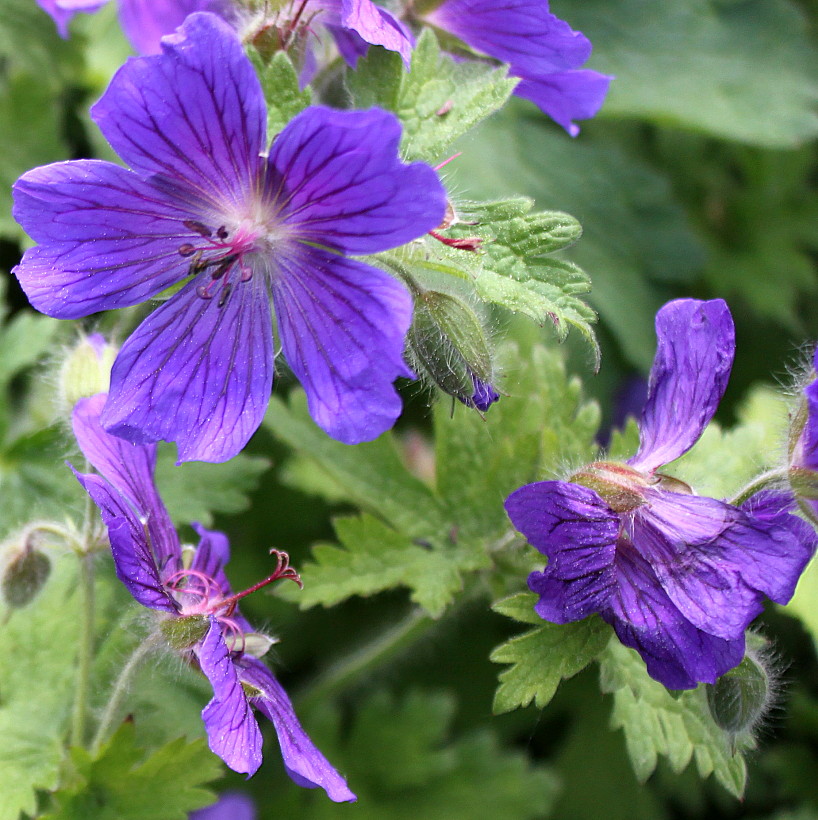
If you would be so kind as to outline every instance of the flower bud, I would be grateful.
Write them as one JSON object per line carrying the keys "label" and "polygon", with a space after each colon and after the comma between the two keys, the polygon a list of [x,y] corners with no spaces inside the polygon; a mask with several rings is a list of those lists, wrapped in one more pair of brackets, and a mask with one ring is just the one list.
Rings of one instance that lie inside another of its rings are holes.
{"label": "flower bud", "polygon": [[245,633],[243,637],[243,648],[244,654],[261,659],[273,645],[278,642],[277,638],[261,633],[252,632],[254,633]]}
{"label": "flower bud", "polygon": [[98,393],[109,391],[110,371],[117,353],[117,348],[106,343],[104,337],[99,334],[92,334],[82,338],[76,346],[68,353],[61,367],[59,378],[59,386],[61,406],[69,412],[79,399],[92,396]]}
{"label": "flower bud", "polygon": [[492,355],[484,328],[474,311],[461,299],[441,292],[415,290],[414,321],[408,335],[409,349],[417,369],[426,373],[439,388],[468,406],[484,411],[500,397],[491,385],[492,367]]}
{"label": "flower bud", "polygon": [[3,599],[9,607],[18,609],[28,606],[44,586],[49,576],[51,568],[51,562],[48,556],[34,546],[32,536],[27,536],[21,548],[12,550],[10,559],[5,564],[0,585]]}
{"label": "flower bud", "polygon": [[740,664],[718,679],[715,684],[706,684],[708,706],[712,716],[717,725],[726,732],[734,736],[746,731],[751,731],[763,717],[771,700],[771,684],[770,677],[761,660],[748,653]]}
{"label": "flower bud", "polygon": [[203,638],[207,632],[210,625],[210,619],[205,615],[190,615],[186,616],[174,617],[160,622],[160,632],[170,647],[176,650],[183,650],[191,648]]}

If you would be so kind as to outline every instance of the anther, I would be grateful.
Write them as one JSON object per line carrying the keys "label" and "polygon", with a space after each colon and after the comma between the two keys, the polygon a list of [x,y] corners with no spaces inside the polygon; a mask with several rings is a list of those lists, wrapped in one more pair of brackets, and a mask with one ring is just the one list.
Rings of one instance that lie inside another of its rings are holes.
{"label": "anther", "polygon": [[229,234],[224,224],[217,229],[216,233],[219,239],[224,240],[228,238]]}
{"label": "anther", "polygon": [[228,299],[233,288],[233,286],[231,283],[227,283],[222,289],[218,303],[218,307],[221,308],[226,304],[227,299]]}
{"label": "anther", "polygon": [[188,243],[183,243],[178,249],[179,254],[183,257],[190,257],[196,252],[196,248],[192,244]]}
{"label": "anther", "polygon": [[198,250],[192,259],[189,268],[189,275],[195,275],[204,270],[207,264],[206,262],[202,263],[202,251]]}
{"label": "anther", "polygon": [[186,220],[182,223],[189,229],[197,233],[203,237],[208,238],[212,236],[212,230],[199,221],[193,220]]}
{"label": "anther", "polygon": [[196,292],[199,297],[206,300],[209,300],[213,298],[213,294],[209,292],[206,286],[200,285],[196,288]]}

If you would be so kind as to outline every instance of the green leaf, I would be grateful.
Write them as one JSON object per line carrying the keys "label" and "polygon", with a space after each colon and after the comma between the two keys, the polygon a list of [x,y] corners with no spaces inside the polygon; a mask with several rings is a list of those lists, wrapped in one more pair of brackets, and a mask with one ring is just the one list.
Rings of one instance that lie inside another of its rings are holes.
{"label": "green leaf", "polygon": [[206,806],[214,801],[215,795],[203,786],[221,775],[221,764],[209,750],[205,740],[201,739],[189,743],[182,737],[149,754],[135,746],[134,725],[125,723],[95,758],[82,748],[71,749],[72,767],[70,783],[52,795],[57,808],[43,820],[73,820],[80,817],[92,817],[98,820],[186,820],[190,811]]}
{"label": "green leaf", "polygon": [[490,656],[490,661],[513,665],[499,675],[500,683],[494,699],[493,709],[496,715],[535,703],[537,708],[542,709],[551,701],[561,681],[574,676],[592,662],[604,649],[610,638],[610,628],[595,616],[575,623],[560,625],[544,622],[533,610],[538,597],[531,593],[520,593],[493,604],[493,610],[523,623],[538,624],[537,628],[513,638],[495,649]]}
{"label": "green leaf", "polygon": [[300,91],[297,73],[287,53],[279,51],[266,63],[254,47],[248,46],[247,53],[259,77],[268,109],[267,122],[267,137],[269,141],[278,134],[290,120],[312,103],[312,93],[309,88]]}
{"label": "green leaf", "polygon": [[411,599],[437,618],[463,586],[462,572],[476,569],[481,565],[480,558],[469,551],[434,550],[417,544],[371,516],[337,518],[333,523],[341,547],[321,543],[313,548],[314,563],[305,564],[301,574],[305,589],[289,596],[305,608],[319,604],[331,606],[353,595],[368,596],[400,585],[412,589]]}
{"label": "green leaf", "polygon": [[246,510],[250,506],[249,495],[258,485],[259,477],[270,467],[270,462],[265,458],[242,453],[227,462],[217,464],[201,463],[187,463],[175,466],[175,447],[161,446],[157,461],[156,480],[163,499],[175,523],[181,525],[198,522],[208,526],[212,524],[214,513],[234,514]]}
{"label": "green leaf", "polygon": [[613,694],[612,727],[623,729],[629,756],[637,778],[643,782],[654,772],[660,755],[667,757],[673,771],[680,774],[694,758],[701,778],[714,774],[717,781],[733,795],[740,798],[743,794],[746,780],[746,767],[742,753],[732,751],[731,736],[718,728],[710,715],[703,687],[682,692],[676,698],[662,685],[648,676],[644,663],[636,652],[624,646],[613,637],[601,658],[600,686],[603,692]]}
{"label": "green leaf", "polygon": [[[795,4],[784,0],[755,0],[728,3],[711,0],[687,0],[683,3],[647,3],[643,0],[586,0],[566,6],[565,17],[595,44],[591,67],[616,76],[601,114],[610,117],[636,117],[700,131],[716,136],[771,147],[792,147],[818,134],[815,104],[818,97],[818,52],[808,37],[807,20]],[[559,3],[551,10],[561,16]]]}
{"label": "green leaf", "polygon": [[503,106],[518,81],[514,78],[506,78],[506,70],[471,61],[458,63],[442,53],[433,33],[427,29],[420,36],[413,52],[410,72],[405,74],[399,56],[384,54],[382,49],[371,48],[367,58],[360,60],[356,71],[349,74],[347,81],[356,107],[380,106],[396,113],[403,124],[402,152],[407,159],[420,159],[434,163],[439,162],[452,142],[467,132],[476,124]]}
{"label": "green leaf", "polygon": [[[341,741],[337,718],[325,719],[325,731],[310,731],[326,754],[347,775],[350,786],[358,797],[354,815],[361,820],[415,820],[419,818],[445,818],[449,820],[474,820],[481,817],[508,820],[539,820],[548,814],[557,792],[557,783],[547,768],[532,765],[523,753],[502,748],[493,732],[483,729],[463,735],[452,733],[456,701],[450,694],[413,691],[399,699],[379,691],[365,699],[350,730]],[[320,820],[338,817],[337,807],[305,790],[289,790],[283,797],[290,801],[277,807],[280,816]]]}

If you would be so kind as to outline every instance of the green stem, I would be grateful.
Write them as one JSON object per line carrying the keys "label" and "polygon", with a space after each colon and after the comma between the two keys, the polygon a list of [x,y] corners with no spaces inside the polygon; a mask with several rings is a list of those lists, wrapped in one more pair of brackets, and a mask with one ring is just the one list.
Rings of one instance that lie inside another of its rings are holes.
{"label": "green stem", "polygon": [[745,502],[754,495],[771,485],[782,481],[788,479],[788,472],[786,468],[778,468],[761,474],[753,479],[739,491],[730,503],[735,506],[739,506]]}
{"label": "green stem", "polygon": [[95,630],[94,556],[87,552],[79,555],[80,567],[80,592],[82,600],[81,627],[78,655],[77,681],[73,709],[71,739],[72,744],[79,746],[84,742],[86,727],[87,704],[93,655]]}
{"label": "green stem", "polygon": [[161,642],[161,635],[155,632],[149,635],[134,651],[120,673],[114,685],[107,703],[91,746],[91,751],[94,756],[98,754],[102,746],[109,738],[111,731],[120,711],[121,705],[129,688],[132,676],[140,664],[147,656]]}
{"label": "green stem", "polygon": [[366,671],[377,666],[396,654],[430,629],[436,622],[421,609],[415,609],[405,619],[390,627],[376,638],[336,664],[330,667],[295,697],[298,707],[306,710],[315,704],[323,701],[341,691],[352,680],[357,678]]}

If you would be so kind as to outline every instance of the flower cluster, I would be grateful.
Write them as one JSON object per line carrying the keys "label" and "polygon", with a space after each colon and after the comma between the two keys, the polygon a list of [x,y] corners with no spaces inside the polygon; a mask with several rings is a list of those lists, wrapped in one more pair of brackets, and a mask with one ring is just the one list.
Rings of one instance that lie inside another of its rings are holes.
{"label": "flower cluster", "polygon": [[735,349],[733,321],[723,300],[704,302],[687,299],[669,303],[656,316],[658,347],[650,377],[648,398],[641,415],[639,451],[626,463],[596,462],[575,473],[569,481],[545,481],[524,486],[510,495],[505,506],[514,526],[549,559],[545,571],[531,573],[528,586],[540,597],[535,610],[544,620],[565,624],[598,612],[611,625],[622,642],[640,652],[651,675],[670,688],[684,689],[715,680],[743,660],[745,628],[761,611],[764,596],[785,604],[794,592],[796,582],[817,547],[813,529],[791,513],[793,497],[773,490],[756,495],[740,508],[719,500],[697,496],[683,483],[659,472],[661,467],[684,454],[694,444],[713,415],[726,387]]}
{"label": "flower cluster", "polygon": [[333,801],[348,801],[356,799],[342,778],[305,734],[283,689],[264,663],[256,657],[269,648],[270,640],[258,635],[238,610],[238,601],[251,591],[281,578],[298,578],[281,553],[275,573],[247,592],[234,594],[224,572],[231,553],[226,535],[192,524],[201,539],[192,554],[184,551],[154,483],[155,445],[134,446],[106,432],[99,422],[106,398],[104,393],[78,402],[73,413],[73,431],[83,453],[99,474],[76,474],[80,482],[98,507],[107,528],[117,575],[137,602],[157,613],[160,631],[171,645],[199,667],[213,687],[214,697],[201,712],[211,748],[235,771],[252,775],[261,764],[261,733],[253,711],[253,706],[272,722],[278,736],[285,767],[294,781],[302,786],[323,788]]}

